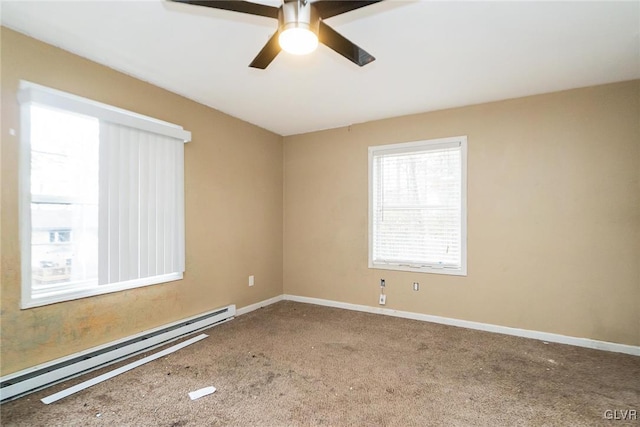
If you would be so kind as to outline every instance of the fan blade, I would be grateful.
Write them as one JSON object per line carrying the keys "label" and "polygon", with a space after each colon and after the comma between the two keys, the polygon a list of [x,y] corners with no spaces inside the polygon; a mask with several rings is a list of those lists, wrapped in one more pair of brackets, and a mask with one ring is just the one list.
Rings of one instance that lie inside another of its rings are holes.
{"label": "fan blade", "polygon": [[322,21],[319,22],[319,41],[359,66],[363,66],[375,60],[374,57],[338,33]]}
{"label": "fan blade", "polygon": [[380,2],[383,0],[363,1],[350,1],[328,0],[320,0],[312,3],[321,18],[325,19],[347,12]]}
{"label": "fan blade", "polygon": [[278,19],[278,14],[279,8],[251,2],[236,0],[238,1],[208,0],[170,0],[174,2],[187,4],[207,7],[217,9],[227,10]]}
{"label": "fan blade", "polygon": [[276,32],[269,40],[258,54],[254,59],[249,66],[253,68],[265,69],[273,60],[277,56],[281,49],[278,39],[279,32]]}

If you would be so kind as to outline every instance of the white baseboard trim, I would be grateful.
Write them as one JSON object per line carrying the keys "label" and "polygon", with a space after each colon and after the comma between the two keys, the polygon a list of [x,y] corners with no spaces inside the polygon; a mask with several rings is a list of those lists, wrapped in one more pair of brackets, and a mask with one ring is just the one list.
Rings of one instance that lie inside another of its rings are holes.
{"label": "white baseboard trim", "polygon": [[236,310],[236,317],[250,312],[264,307],[275,303],[283,300],[284,295],[278,295],[278,296],[271,298],[240,308]]}
{"label": "white baseboard trim", "polygon": [[344,309],[410,319],[496,333],[534,339],[549,342],[571,345],[575,346],[640,356],[640,346],[635,346],[583,338],[574,337],[551,333],[515,328],[477,322],[424,314],[362,305],[352,304],[330,300],[284,294],[281,299],[298,302]]}

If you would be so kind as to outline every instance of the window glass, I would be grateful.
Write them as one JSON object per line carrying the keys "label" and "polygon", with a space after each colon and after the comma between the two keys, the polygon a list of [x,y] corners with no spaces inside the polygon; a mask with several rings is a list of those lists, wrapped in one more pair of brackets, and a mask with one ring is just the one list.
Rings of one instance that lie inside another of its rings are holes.
{"label": "window glass", "polygon": [[99,121],[94,118],[35,105],[30,106],[31,163],[31,251],[32,283],[34,291],[63,283],[97,283],[98,233]]}
{"label": "window glass", "polygon": [[369,267],[455,274],[466,274],[465,209],[465,170],[466,137],[370,147],[370,248]]}

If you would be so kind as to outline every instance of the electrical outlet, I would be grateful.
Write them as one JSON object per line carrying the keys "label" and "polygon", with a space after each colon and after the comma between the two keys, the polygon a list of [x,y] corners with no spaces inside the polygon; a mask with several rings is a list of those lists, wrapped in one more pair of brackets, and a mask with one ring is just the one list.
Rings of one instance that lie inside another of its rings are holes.
{"label": "electrical outlet", "polygon": [[254,276],[254,275],[250,275],[249,277],[248,284],[251,288],[252,285],[253,287],[255,283]]}
{"label": "electrical outlet", "polygon": [[380,281],[380,285],[381,287],[385,287],[386,286],[385,281],[385,279],[381,279]]}
{"label": "electrical outlet", "polygon": [[419,283],[417,282],[413,282],[413,290],[415,291],[419,291]]}
{"label": "electrical outlet", "polygon": [[379,303],[381,305],[385,305],[386,303],[386,296],[385,294],[381,294],[380,296]]}

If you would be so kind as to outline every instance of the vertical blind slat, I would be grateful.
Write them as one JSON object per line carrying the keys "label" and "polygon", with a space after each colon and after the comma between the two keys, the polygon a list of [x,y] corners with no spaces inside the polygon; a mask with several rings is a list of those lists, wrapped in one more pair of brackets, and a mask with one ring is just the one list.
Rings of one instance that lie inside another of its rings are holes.
{"label": "vertical blind slat", "polygon": [[105,133],[110,140],[109,155],[107,166],[110,170],[108,185],[109,191],[108,205],[106,207],[108,214],[109,227],[108,240],[108,252],[109,264],[108,275],[106,279],[106,283],[114,283],[119,281],[119,220],[119,200],[118,183],[120,171],[119,168],[120,144],[116,128],[108,128]]}
{"label": "vertical blind slat", "polygon": [[183,187],[183,142],[176,139],[105,122],[101,126],[101,150],[108,154],[101,165],[101,174],[106,176],[105,205],[101,206],[102,219],[108,224],[108,231],[99,245],[108,260],[100,271],[100,284],[152,277],[157,275],[184,272],[183,252],[184,248],[184,200],[180,191]]}
{"label": "vertical blind slat", "polygon": [[[173,239],[173,234],[175,231],[175,179],[169,179],[167,182],[167,196],[165,199],[165,210],[167,214],[165,218],[165,228],[166,232],[165,239],[164,269],[166,273],[170,272],[174,266],[172,260],[174,248]],[[175,177],[175,161],[169,161],[167,165],[167,176],[171,177]],[[175,158],[173,146],[176,144],[168,144],[167,149],[167,155],[170,160]]]}
{"label": "vertical blind slat", "polygon": [[158,183],[156,178],[157,172],[157,150],[150,146],[149,155],[149,168],[147,171],[149,178],[149,184],[147,220],[148,236],[148,256],[147,261],[148,275],[153,276],[157,274],[156,263],[156,256],[157,248],[156,244],[157,236],[157,220],[156,222],[157,211],[156,201],[157,187]]}
{"label": "vertical blind slat", "polygon": [[139,174],[140,184],[140,201],[139,199],[140,211],[138,220],[139,222],[139,262],[140,277],[149,277],[148,261],[149,249],[149,235],[148,220],[149,202],[148,197],[144,196],[149,194],[150,190],[150,185],[148,173],[150,156],[149,151],[149,142],[147,137],[143,135],[140,140]]}
{"label": "vertical blind slat", "polygon": [[[108,256],[109,251],[108,247],[109,243],[109,214],[108,210],[109,204],[109,187],[108,185],[110,172],[107,166],[109,157],[109,144],[99,143],[99,182],[104,184],[99,185],[98,210],[98,285],[108,284],[109,262]],[[99,134],[100,142],[110,138],[106,134],[109,130],[101,126]]]}
{"label": "vertical blind slat", "polygon": [[[120,157],[117,159],[119,171],[118,175],[119,179],[119,186],[118,190],[119,202],[118,222],[119,226],[118,241],[118,281],[128,280],[129,276],[129,269],[130,247],[128,237],[130,233],[129,226],[129,216],[131,213],[129,207],[129,186],[132,172],[129,167],[130,151],[131,146],[136,140],[132,138],[120,144]],[[118,134],[119,140],[123,135],[123,131],[118,129]]]}
{"label": "vertical blind slat", "polygon": [[139,166],[139,147],[140,143],[139,138],[136,141],[131,143],[129,150],[129,163],[130,175],[128,191],[128,205],[130,210],[127,218],[129,234],[128,237],[128,244],[130,249],[129,256],[129,270],[128,275],[125,279],[131,280],[140,278],[139,271],[139,255],[140,251],[139,236],[139,220],[140,210],[139,201],[140,197]]}
{"label": "vertical blind slat", "polygon": [[185,203],[184,198],[184,145],[182,144],[176,147],[176,160],[175,164],[176,168],[175,174],[176,178],[175,182],[176,182],[176,227],[175,239],[177,240],[176,245],[176,252],[174,258],[176,264],[175,271],[185,271],[185,214],[184,207]]}

